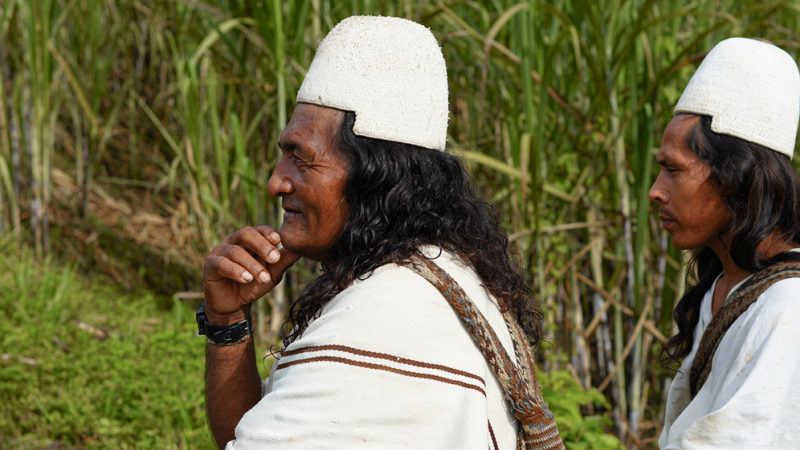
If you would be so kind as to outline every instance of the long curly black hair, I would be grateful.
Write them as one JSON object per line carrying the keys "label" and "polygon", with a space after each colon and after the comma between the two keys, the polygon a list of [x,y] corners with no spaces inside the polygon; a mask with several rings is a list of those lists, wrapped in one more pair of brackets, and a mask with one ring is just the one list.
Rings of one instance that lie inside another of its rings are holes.
{"label": "long curly black hair", "polygon": [[531,345],[537,345],[540,335],[542,314],[523,278],[509,256],[507,234],[501,229],[496,212],[489,204],[479,199],[460,160],[448,153],[407,144],[358,136],[352,132],[356,113],[347,112],[336,136],[338,147],[345,156],[348,166],[345,197],[349,210],[349,216],[341,235],[331,248],[323,265],[323,274],[311,282],[292,305],[281,335],[285,346],[299,338],[324,305],[356,279],[368,277],[377,268],[390,262],[399,263],[406,261],[423,245],[434,245],[457,255],[472,266],[487,289],[497,298],[502,309],[512,311],[527,334]]}
{"label": "long curly black hair", "polygon": [[[730,257],[738,267],[754,273],[774,263],[800,259],[800,252],[785,252],[768,259],[757,251],[758,246],[774,232],[784,243],[796,245],[800,242],[800,177],[792,166],[789,158],[765,147],[728,135],[718,134],[711,130],[711,116],[701,115],[695,128],[687,134],[686,145],[710,167],[709,181],[719,192],[730,214],[731,222],[724,232],[732,236],[729,251]],[[696,251],[691,260],[687,277],[687,287],[693,279],[695,284],[691,286],[679,301],[672,313],[679,332],[669,340],[662,350],[662,361],[669,365],[678,363],[691,352],[694,341],[694,329],[699,319],[700,304],[704,296],[722,270],[722,262],[710,248],[705,247]]]}

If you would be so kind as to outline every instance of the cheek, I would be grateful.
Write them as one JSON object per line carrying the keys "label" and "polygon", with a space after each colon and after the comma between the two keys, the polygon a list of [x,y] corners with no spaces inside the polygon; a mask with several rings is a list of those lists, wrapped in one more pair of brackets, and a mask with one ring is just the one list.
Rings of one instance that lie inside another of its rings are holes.
{"label": "cheek", "polygon": [[313,209],[313,214],[310,214],[309,220],[314,222],[314,226],[320,226],[332,228],[338,228],[340,222],[344,222],[348,214],[347,204],[344,198],[343,187],[340,183],[331,183],[320,184],[318,188],[313,191],[312,195],[309,199],[309,203]]}
{"label": "cheek", "polygon": [[709,187],[711,186],[706,185],[705,189],[697,196],[705,207],[706,213],[709,218],[718,221],[728,220],[730,216],[728,209],[716,189]]}
{"label": "cheek", "polygon": [[324,202],[328,206],[330,213],[339,216],[346,216],[348,211],[347,204],[345,197],[346,173],[342,171],[331,178],[326,184],[324,192]]}
{"label": "cheek", "polygon": [[350,211],[348,204],[344,197],[343,186],[339,191],[339,192],[334,201],[330,219],[331,223],[331,228],[330,230],[332,234],[338,237],[343,231],[349,217]]}
{"label": "cheek", "polygon": [[337,234],[340,234],[344,228],[349,217],[349,208],[346,202],[342,199],[337,206],[336,212]]}
{"label": "cheek", "polygon": [[[694,219],[691,224],[692,230],[698,234],[710,236],[716,236],[726,231],[729,226],[731,218],[727,208],[718,196],[710,195],[712,196],[699,196],[697,203],[695,205]],[[687,211],[690,215],[693,211]]]}
{"label": "cheek", "polygon": [[730,225],[731,219],[730,214],[727,208],[724,204],[718,204],[711,213],[712,215],[712,220],[716,222],[718,232],[722,232],[726,230]]}
{"label": "cheek", "polygon": [[330,232],[335,236],[339,236],[343,230],[349,216],[349,209],[346,202],[343,197],[339,197],[332,205],[333,206],[329,213]]}

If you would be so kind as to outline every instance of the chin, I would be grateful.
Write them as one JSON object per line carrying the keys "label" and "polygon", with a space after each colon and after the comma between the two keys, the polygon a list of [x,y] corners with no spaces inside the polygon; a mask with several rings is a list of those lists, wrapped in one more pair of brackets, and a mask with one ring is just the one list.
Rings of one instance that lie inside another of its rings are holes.
{"label": "chin", "polygon": [[292,232],[291,229],[287,229],[287,226],[285,224],[279,229],[279,234],[281,238],[281,246],[287,250],[293,253],[300,254],[301,245],[298,245],[299,243]]}
{"label": "chin", "polygon": [[289,235],[284,239],[282,234],[282,247],[290,252],[305,258],[318,262],[324,261],[324,253],[322,253],[313,248],[304,245],[300,242],[295,242]]}
{"label": "chin", "polygon": [[279,232],[283,248],[304,258],[319,262],[325,261],[332,246],[336,243],[336,239],[328,239],[324,237],[314,236],[307,229],[289,225],[284,222]]}
{"label": "chin", "polygon": [[680,250],[695,250],[700,248],[704,246],[704,245],[699,244],[691,242],[687,242],[683,240],[679,239],[672,238],[671,240],[672,246]]}
{"label": "chin", "polygon": [[285,235],[281,232],[281,244],[283,248],[291,252],[299,255],[305,257],[304,247],[292,238],[291,235]]}

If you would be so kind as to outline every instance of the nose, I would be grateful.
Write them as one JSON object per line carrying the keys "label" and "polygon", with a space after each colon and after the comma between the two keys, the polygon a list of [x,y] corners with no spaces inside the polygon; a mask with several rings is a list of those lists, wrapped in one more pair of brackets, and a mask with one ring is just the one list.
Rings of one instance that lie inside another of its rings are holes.
{"label": "nose", "polygon": [[656,179],[653,183],[648,193],[648,197],[651,202],[662,204],[667,202],[668,198],[667,194],[663,187],[662,178],[660,172]]}
{"label": "nose", "polygon": [[268,181],[267,187],[269,195],[276,198],[283,195],[289,194],[293,192],[293,186],[290,177],[288,176],[287,165],[288,163],[286,155],[282,155],[275,167]]}

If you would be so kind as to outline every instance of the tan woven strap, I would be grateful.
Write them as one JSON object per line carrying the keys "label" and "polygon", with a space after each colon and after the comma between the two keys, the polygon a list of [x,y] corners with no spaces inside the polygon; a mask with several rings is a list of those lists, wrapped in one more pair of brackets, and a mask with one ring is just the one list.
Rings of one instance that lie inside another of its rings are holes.
{"label": "tan woven strap", "polygon": [[497,335],[485,318],[454,279],[431,260],[415,254],[410,261],[409,267],[437,288],[456,313],[491,367],[504,392],[505,397],[521,425],[517,448],[534,449],[560,449],[564,447],[552,414],[543,400],[536,379],[530,348],[515,318],[509,313],[503,313],[511,337],[519,366],[514,363],[503,347]]}
{"label": "tan woven strap", "polygon": [[713,317],[701,338],[690,372],[690,391],[693,398],[705,383],[712,368],[712,361],[718,346],[727,331],[737,318],[753,304],[764,291],[778,281],[789,278],[800,277],[800,262],[793,261],[773,264],[758,272],[740,286],[726,301]]}

